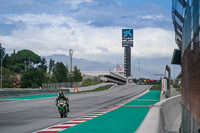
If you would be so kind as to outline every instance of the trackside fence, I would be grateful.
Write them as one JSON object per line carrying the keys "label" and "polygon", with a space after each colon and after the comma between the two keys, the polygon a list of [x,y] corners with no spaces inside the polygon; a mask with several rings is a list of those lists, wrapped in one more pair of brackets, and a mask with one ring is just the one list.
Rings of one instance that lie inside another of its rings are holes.
{"label": "trackside fence", "polygon": [[69,87],[73,88],[78,87],[82,85],[82,82],[61,82],[59,83],[43,83],[42,85],[42,89],[59,89],[64,87],[65,88],[69,88]]}

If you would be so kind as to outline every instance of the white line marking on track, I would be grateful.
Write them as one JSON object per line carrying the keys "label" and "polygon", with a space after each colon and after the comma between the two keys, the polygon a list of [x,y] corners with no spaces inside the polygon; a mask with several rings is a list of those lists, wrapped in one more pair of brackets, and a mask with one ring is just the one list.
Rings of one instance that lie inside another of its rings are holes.
{"label": "white line marking on track", "polygon": [[39,131],[39,132],[48,131],[59,131],[57,132],[64,130],[66,128],[61,128],[59,129],[44,129]]}

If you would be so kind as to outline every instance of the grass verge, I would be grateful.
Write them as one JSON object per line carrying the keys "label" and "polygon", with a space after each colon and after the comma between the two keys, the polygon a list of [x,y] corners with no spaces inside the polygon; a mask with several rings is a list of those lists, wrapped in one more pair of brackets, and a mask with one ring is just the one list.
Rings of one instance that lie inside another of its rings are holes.
{"label": "grass verge", "polygon": [[105,86],[99,87],[93,90],[83,91],[81,92],[93,92],[106,90],[112,87],[114,85],[107,85]]}
{"label": "grass verge", "polygon": [[95,85],[102,83],[101,81],[90,79],[86,79],[80,87],[84,87],[88,86]]}
{"label": "grass verge", "polygon": [[150,90],[154,90],[161,91],[161,85],[153,85],[150,89]]}

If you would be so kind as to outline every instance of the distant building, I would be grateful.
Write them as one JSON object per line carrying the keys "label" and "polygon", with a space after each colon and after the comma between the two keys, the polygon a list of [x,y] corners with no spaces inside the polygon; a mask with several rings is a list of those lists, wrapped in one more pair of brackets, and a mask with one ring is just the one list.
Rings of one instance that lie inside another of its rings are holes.
{"label": "distant building", "polygon": [[120,75],[124,75],[124,68],[122,66],[116,65],[114,69],[115,74],[116,73],[119,73]]}
{"label": "distant building", "polygon": [[89,79],[87,78],[91,79],[95,79],[100,80],[104,82],[110,82],[120,84],[122,85],[127,83],[126,82],[127,78],[124,76],[116,72],[106,71],[81,71],[83,78],[84,79]]}

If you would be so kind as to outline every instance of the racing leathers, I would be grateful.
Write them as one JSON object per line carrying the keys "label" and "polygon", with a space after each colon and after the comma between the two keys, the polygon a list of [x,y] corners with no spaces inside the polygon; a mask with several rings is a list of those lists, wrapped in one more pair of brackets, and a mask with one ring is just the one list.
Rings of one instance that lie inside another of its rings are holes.
{"label": "racing leathers", "polygon": [[66,101],[67,108],[68,110],[67,109],[68,113],[70,111],[69,108],[69,101],[68,97],[67,97],[61,92],[59,92],[59,94],[56,99],[56,107],[58,103],[58,100],[62,99]]}

